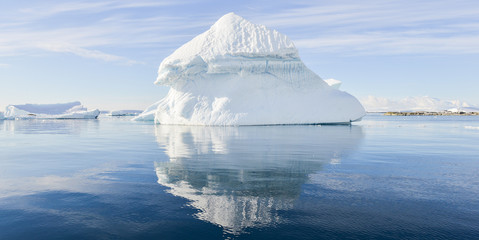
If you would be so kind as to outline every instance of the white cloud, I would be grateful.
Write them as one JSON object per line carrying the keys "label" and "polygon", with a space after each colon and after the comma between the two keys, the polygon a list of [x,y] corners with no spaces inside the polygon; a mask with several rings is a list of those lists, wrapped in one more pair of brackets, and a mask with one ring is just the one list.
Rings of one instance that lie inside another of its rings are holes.
{"label": "white cloud", "polygon": [[173,1],[135,1],[135,2],[120,0],[111,0],[109,1],[104,1],[100,2],[96,1],[82,1],[70,2],[62,3],[54,5],[43,5],[39,7],[30,8],[26,8],[20,9],[20,13],[27,13],[29,18],[34,19],[51,17],[52,16],[65,13],[78,12],[85,14],[86,13],[97,13],[121,9],[143,8],[150,7],[158,7],[172,5],[184,4],[187,2]]}
{"label": "white cloud", "polygon": [[74,46],[70,46],[62,44],[46,44],[41,46],[41,48],[55,52],[71,53],[79,56],[88,58],[97,59],[109,62],[120,62],[125,63],[129,65],[135,64],[139,64],[140,62],[128,59],[123,57],[105,53],[95,50],[91,50],[78,47]]}
{"label": "white cloud", "polygon": [[306,3],[304,7],[292,8],[274,14],[255,17],[257,21],[269,26],[290,31],[289,35],[298,47],[320,52],[339,52],[351,54],[407,54],[411,53],[454,54],[475,54],[479,52],[479,3],[472,1],[422,1],[408,2],[391,0],[391,1],[343,2],[330,4],[322,2]]}
{"label": "white cloud", "polygon": [[[416,1],[405,4],[402,0],[380,1],[371,0],[366,2],[346,1],[328,3],[322,2],[302,2],[279,9],[254,10],[247,18],[254,22],[265,24],[269,27],[276,28],[290,36],[298,47],[313,52],[338,53],[354,55],[374,55],[419,53],[432,54],[479,54],[479,5],[474,1]],[[125,64],[133,64],[140,61],[132,60],[143,54],[151,54],[151,49],[165,49],[165,52],[170,52],[206,29],[213,23],[216,15],[210,12],[200,12],[193,14],[182,13],[179,9],[198,5],[187,6],[188,2],[180,1],[136,1],[111,0],[107,1],[84,1],[52,3],[39,2],[25,8],[21,8],[10,11],[0,10],[0,56],[27,55],[41,51],[73,53],[78,56]],[[170,12],[164,10],[175,5],[182,5]],[[151,9],[161,10],[162,14],[158,14]],[[125,49],[134,51],[121,51]]]}
{"label": "white cloud", "polygon": [[479,53],[479,36],[451,36],[438,38],[431,36],[422,37],[418,35],[409,35],[406,33],[368,33],[360,35],[346,35],[328,36],[309,39],[302,39],[295,41],[296,45],[300,48],[316,49],[316,51],[327,52],[347,51],[356,54],[372,54],[376,55],[395,54],[425,53],[444,54],[475,54]]}
{"label": "white cloud", "polygon": [[478,19],[479,9],[471,6],[478,5],[473,1],[452,1],[448,0],[436,1],[417,1],[406,4],[402,1],[395,0],[391,1],[372,1],[362,2],[352,1],[349,3],[343,3],[328,5],[323,2],[317,2],[309,3],[303,7],[287,9],[274,14],[264,15],[257,18],[267,25],[272,26],[313,26],[329,28],[334,27],[332,30],[338,31],[349,30],[360,30],[376,28],[403,27],[420,27],[426,24],[434,26],[438,26],[447,25],[459,22],[464,23],[471,23],[471,19]]}
{"label": "white cloud", "polygon": [[[1,17],[3,20],[0,26],[0,57],[7,56],[29,55],[48,52],[55,52],[70,53],[82,57],[129,65],[141,63],[141,61],[130,59],[135,56],[119,53],[124,49],[148,48],[152,44],[158,48],[167,47],[186,37],[184,34],[175,34],[183,29],[193,28],[199,25],[200,21],[195,24],[184,24],[188,18],[173,16],[135,16],[134,12],[128,12],[134,8],[150,8],[184,3],[169,1],[138,1],[134,2],[115,0],[116,1],[92,2],[87,1],[63,3],[55,5],[43,5],[26,9],[16,10],[24,13],[9,16],[5,15]],[[70,24],[53,23],[48,22],[60,17]],[[70,15],[66,16],[61,14],[75,12],[80,19],[70,19]],[[112,11],[116,9],[130,10],[125,14]],[[89,20],[92,16],[93,21],[82,22],[82,18]],[[44,27],[41,22],[45,21]]]}

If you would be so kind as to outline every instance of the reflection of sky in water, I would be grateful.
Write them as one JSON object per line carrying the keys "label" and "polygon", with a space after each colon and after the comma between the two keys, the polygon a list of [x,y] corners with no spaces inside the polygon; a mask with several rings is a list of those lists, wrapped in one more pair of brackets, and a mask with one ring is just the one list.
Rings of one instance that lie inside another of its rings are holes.
{"label": "reflection of sky in water", "polygon": [[131,122],[123,118],[106,118],[98,120],[77,120],[41,122],[27,121],[0,121],[0,239],[95,239],[219,239],[228,237],[242,239],[332,239],[359,238],[418,239],[475,239],[479,234],[479,198],[479,131],[465,126],[478,126],[478,118],[441,119],[427,118],[400,118],[369,115],[356,126],[296,126],[216,128],[169,126],[154,126],[149,123]]}
{"label": "reflection of sky in water", "polygon": [[201,211],[196,215],[199,219],[219,225],[231,233],[240,233],[244,228],[264,226],[282,222],[281,218],[276,211],[291,209],[301,192],[301,187],[308,179],[310,174],[321,170],[323,165],[332,162],[337,164],[342,156],[356,149],[362,137],[361,127],[353,126],[306,126],[302,127],[288,126],[262,127],[208,127],[164,126],[158,125],[156,129],[157,141],[171,159],[167,162],[158,162],[155,167],[159,183],[170,188],[170,193],[190,200],[190,205]]}

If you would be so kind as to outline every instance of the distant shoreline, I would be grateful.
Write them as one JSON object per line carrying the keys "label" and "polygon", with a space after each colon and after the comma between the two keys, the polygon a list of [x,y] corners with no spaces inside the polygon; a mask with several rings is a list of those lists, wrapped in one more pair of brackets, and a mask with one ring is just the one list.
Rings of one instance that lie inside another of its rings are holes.
{"label": "distant shoreline", "polygon": [[387,112],[382,115],[389,116],[474,116],[479,115],[479,112],[465,112],[461,111],[455,112],[446,111],[438,112],[419,111],[415,112]]}

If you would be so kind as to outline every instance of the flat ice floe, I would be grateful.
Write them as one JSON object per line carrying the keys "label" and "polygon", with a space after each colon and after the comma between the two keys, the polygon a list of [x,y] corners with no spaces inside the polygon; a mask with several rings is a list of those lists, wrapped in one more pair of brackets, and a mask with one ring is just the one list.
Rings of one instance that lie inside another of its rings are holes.
{"label": "flat ice floe", "polygon": [[[164,59],[159,68],[156,84],[170,86],[170,92],[156,104],[154,122],[161,124],[198,125],[258,125],[291,124],[348,123],[361,119],[365,115],[365,110],[356,98],[329,85],[303,64],[293,43],[287,36],[261,25],[254,24],[233,13],[229,13],[222,17],[208,30],[176,50],[173,54]],[[141,115],[150,116],[147,112],[152,112],[150,108]]]}
{"label": "flat ice floe", "polygon": [[139,110],[116,110],[114,111],[109,111],[111,112],[107,115],[114,116],[136,116],[143,112]]}
{"label": "flat ice floe", "polygon": [[9,120],[18,119],[96,119],[101,112],[97,109],[89,111],[80,104],[82,103],[78,102],[63,103],[51,104],[35,104],[13,105],[6,106],[5,119],[11,119]]}

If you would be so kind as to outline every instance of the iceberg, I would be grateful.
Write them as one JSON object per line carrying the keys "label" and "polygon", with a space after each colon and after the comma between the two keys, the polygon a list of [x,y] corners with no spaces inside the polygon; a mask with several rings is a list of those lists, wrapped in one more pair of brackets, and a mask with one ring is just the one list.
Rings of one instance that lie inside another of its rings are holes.
{"label": "iceberg", "polygon": [[3,112],[0,112],[0,120],[4,120],[5,119],[4,114]]}
{"label": "iceberg", "polygon": [[143,112],[140,110],[116,110],[114,111],[110,111],[108,114],[108,115],[113,116],[136,116]]}
{"label": "iceberg", "polygon": [[479,112],[479,107],[474,107],[468,106],[470,107],[465,107],[455,108],[447,109],[447,111],[452,112],[458,113],[460,112],[471,113],[475,112]]}
{"label": "iceberg", "polygon": [[381,97],[369,96],[366,98],[362,99],[362,103],[365,107],[368,112],[387,112],[391,111],[402,112],[425,111],[434,112],[440,112],[444,111],[455,112],[479,112],[479,107],[475,106],[459,100],[444,100],[427,96],[408,97],[398,100],[394,100]]}
{"label": "iceberg", "polygon": [[149,106],[141,113],[137,116],[132,119],[134,121],[154,121],[155,117],[155,114],[159,104],[160,104],[161,101],[159,101]]}
{"label": "iceberg", "polygon": [[10,120],[15,119],[96,119],[101,112],[97,109],[89,111],[79,102],[77,101],[75,102],[66,103],[48,104],[35,104],[13,105],[9,105],[6,107],[5,118]]}
{"label": "iceberg", "polygon": [[233,13],[229,13],[220,18],[210,29],[183,45],[162,61],[159,67],[156,84],[170,87],[168,94],[158,102],[155,111],[155,122],[159,124],[192,125],[260,125],[295,124],[348,123],[359,120],[366,114],[360,102],[354,96],[330,86],[303,64],[292,41],[285,35],[261,25],[254,24]]}

